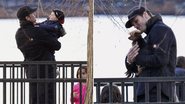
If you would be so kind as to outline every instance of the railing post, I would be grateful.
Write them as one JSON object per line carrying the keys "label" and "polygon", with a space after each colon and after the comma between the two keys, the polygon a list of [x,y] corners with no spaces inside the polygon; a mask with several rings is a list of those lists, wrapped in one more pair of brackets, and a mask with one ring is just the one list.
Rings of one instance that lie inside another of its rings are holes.
{"label": "railing post", "polygon": [[3,104],[6,104],[6,64],[4,64],[3,69]]}
{"label": "railing post", "polygon": [[[137,84],[138,82],[135,82],[133,84],[134,87],[133,87],[133,90],[134,90],[134,102],[137,102]],[[128,93],[128,89],[127,89],[127,93]],[[127,87],[127,88],[129,88]]]}
{"label": "railing post", "polygon": [[109,103],[112,103],[113,102],[112,89],[112,82],[109,82]]}
{"label": "railing post", "polygon": [[97,82],[96,89],[96,102],[98,102],[99,104],[100,100],[100,85],[101,87],[100,82]]}
{"label": "railing post", "polygon": [[172,93],[171,97],[170,102],[174,102],[175,97],[176,93],[175,88],[175,82],[173,81],[171,82],[170,82],[172,87],[171,92]]}
{"label": "railing post", "polygon": [[157,102],[161,102],[161,82],[158,82],[157,85]]}
{"label": "railing post", "polygon": [[[14,97],[15,93],[15,82],[12,82],[12,103],[14,104],[15,102],[15,95]],[[12,79],[15,79],[15,73],[14,64],[12,64]],[[11,72],[11,69],[10,70]],[[10,88],[11,88],[11,87],[10,86]]]}
{"label": "railing post", "polygon": [[182,101],[185,101],[185,82],[184,81],[180,84],[182,84],[182,94],[181,92]]}
{"label": "railing post", "polygon": [[145,84],[145,102],[149,102],[149,95],[150,97],[149,92],[149,83],[151,82],[144,82],[146,83],[142,82],[143,83]]}
{"label": "railing post", "polygon": [[[48,82],[48,79],[51,79],[49,78],[49,75],[48,75],[49,69],[48,69],[49,67],[48,66],[49,64],[44,64],[44,68],[45,68],[45,77],[44,80],[47,80],[46,82],[43,83],[45,84],[45,92],[47,92],[48,90],[48,86],[51,85],[53,87],[53,85],[51,84],[51,82]],[[48,93],[45,93],[45,97],[44,98],[45,98],[45,104],[48,104],[48,100],[49,98],[48,98],[49,94]],[[37,82],[38,84],[42,84],[41,82]],[[52,90],[54,90],[52,89]],[[42,79],[42,78],[41,78]],[[40,95],[39,96],[40,96]],[[52,98],[53,99],[53,98]],[[52,101],[53,101],[53,100]],[[40,103],[39,104],[40,104]]]}
{"label": "railing post", "polygon": [[[73,104],[74,103],[74,99],[73,95],[74,91],[73,93],[74,82],[71,82],[71,103]],[[74,68],[72,63],[71,66],[71,78],[74,78]],[[81,78],[81,73],[80,76]],[[80,90],[80,92],[81,92],[81,91]]]}
{"label": "railing post", "polygon": [[[125,93],[124,89],[125,83],[123,82],[121,82],[121,87],[122,95],[121,102],[124,102],[125,101],[124,94]],[[128,97],[127,100],[126,102],[128,102]]]}
{"label": "railing post", "polygon": [[[65,84],[66,86],[66,82],[65,81],[61,82],[63,83],[62,88],[63,94],[63,98],[62,96],[63,100],[63,102],[62,100],[63,104],[65,104],[65,93],[66,89],[65,91],[66,87]],[[65,69],[64,65],[63,67],[62,74],[63,72],[62,78],[65,79],[67,75],[67,70],[66,72],[67,68]]]}
{"label": "railing post", "polygon": [[[21,104],[23,104],[23,96],[25,99],[25,96],[23,94],[23,83],[25,82],[21,82],[21,97],[20,101],[21,99]],[[20,70],[21,70],[20,74],[21,73],[20,77],[22,78],[20,79],[24,79],[23,76],[24,72],[23,74],[23,70],[22,65],[19,66],[21,66]]]}

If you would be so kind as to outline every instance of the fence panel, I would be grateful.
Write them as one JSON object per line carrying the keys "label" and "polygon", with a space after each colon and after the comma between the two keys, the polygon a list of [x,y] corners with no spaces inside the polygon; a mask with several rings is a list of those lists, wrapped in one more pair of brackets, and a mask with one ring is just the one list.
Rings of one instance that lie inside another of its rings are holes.
{"label": "fence panel", "polygon": [[[75,76],[77,69],[82,66],[86,66],[88,62],[84,61],[72,61],[52,62],[42,61],[44,62],[39,61],[41,62],[0,62],[0,104],[31,104],[30,97],[29,97],[32,92],[29,91],[31,85],[35,83],[37,85],[36,89],[37,88],[41,85],[45,86],[43,87],[45,92],[49,91],[49,86],[53,85],[55,91],[53,92],[54,96],[53,104],[56,102],[56,104],[67,104],[71,103],[72,100],[73,102],[73,97],[71,100],[71,95],[73,92],[73,86],[78,82],[82,83],[86,81],[83,79],[77,79]],[[34,66],[34,71],[37,73],[36,78],[29,78],[26,73],[26,67],[30,67],[28,66]],[[56,71],[55,69],[54,75],[56,75],[56,77],[51,77],[49,72],[53,72],[50,70],[50,66],[56,66]],[[47,103],[48,96],[49,93],[45,93],[44,98],[45,96],[45,104],[49,103],[48,101]],[[39,98],[38,94],[39,92],[37,89],[37,98]],[[40,102],[41,101],[37,100],[37,104]],[[44,68],[44,71],[40,69],[42,68],[40,67]],[[45,74],[40,74],[42,72]]]}
{"label": "fence panel", "polygon": [[[109,85],[110,86],[115,85],[119,88],[121,95],[121,102],[119,103],[130,104],[181,104],[185,103],[185,101],[183,98],[185,97],[184,88],[185,77],[145,77],[141,78],[94,78],[94,96],[96,96],[96,98],[94,102],[98,104],[100,103],[103,104],[101,101],[101,97],[103,98],[101,95],[102,90],[105,85]],[[169,99],[169,102],[162,102],[161,99],[161,88],[163,83],[172,83],[169,85],[173,86],[170,92],[171,92],[171,95]],[[139,102],[137,102],[136,92],[137,84],[142,82],[144,85],[145,90],[144,92],[146,96],[145,97],[145,101],[141,103]],[[156,84],[157,94],[156,93],[157,102],[149,102],[150,97],[149,94],[149,90],[151,82],[152,84],[154,83]],[[114,100],[118,98],[112,98],[115,96],[110,97],[112,93],[109,93],[109,101],[108,99],[107,103],[113,103],[113,99]],[[177,91],[177,96],[181,98],[179,102],[174,102],[173,100],[175,96],[176,98],[175,94]],[[109,92],[114,92],[110,87]],[[180,89],[179,87],[180,85]]]}

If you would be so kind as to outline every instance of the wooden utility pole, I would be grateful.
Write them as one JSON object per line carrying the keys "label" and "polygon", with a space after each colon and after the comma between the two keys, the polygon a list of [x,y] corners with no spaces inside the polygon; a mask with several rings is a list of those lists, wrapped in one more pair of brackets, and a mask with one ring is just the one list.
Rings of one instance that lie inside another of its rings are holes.
{"label": "wooden utility pole", "polygon": [[94,7],[93,9],[94,5],[93,6],[94,2],[93,1],[95,0],[88,0],[89,5],[88,18],[89,22],[87,23],[89,23],[88,27],[89,25],[88,30],[88,35],[87,50],[87,59],[88,63],[87,61],[88,70],[87,73],[88,71],[87,78],[87,91],[85,99],[85,104],[93,104],[93,81],[94,81],[93,78],[93,23]]}

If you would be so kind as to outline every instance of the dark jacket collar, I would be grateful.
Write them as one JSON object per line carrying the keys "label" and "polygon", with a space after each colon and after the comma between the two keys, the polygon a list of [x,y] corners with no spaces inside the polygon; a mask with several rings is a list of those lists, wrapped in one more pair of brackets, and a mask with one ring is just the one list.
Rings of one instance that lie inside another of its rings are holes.
{"label": "dark jacket collar", "polygon": [[145,33],[148,34],[155,23],[159,21],[162,21],[162,19],[160,15],[156,15],[156,16],[151,17],[151,19],[149,19],[146,25],[147,27]]}
{"label": "dark jacket collar", "polygon": [[25,27],[31,27],[29,26],[33,27],[34,25],[32,22],[24,20],[21,20],[20,22],[20,26],[24,28]]}

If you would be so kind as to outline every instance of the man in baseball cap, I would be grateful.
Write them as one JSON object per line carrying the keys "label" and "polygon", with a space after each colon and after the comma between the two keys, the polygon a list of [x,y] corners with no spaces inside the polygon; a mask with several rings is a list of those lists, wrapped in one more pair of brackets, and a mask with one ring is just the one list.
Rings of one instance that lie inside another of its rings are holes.
{"label": "man in baseball cap", "polygon": [[[150,11],[146,10],[146,8],[142,7],[135,7],[130,10],[130,11],[128,15],[128,20],[125,25],[126,28],[129,28],[133,26],[136,29],[132,31],[129,34],[135,38],[134,40],[135,44],[131,47],[127,55],[125,61],[126,59],[125,65],[127,69],[128,74],[126,75],[130,76],[132,73],[136,73],[138,77],[149,77],[155,79],[154,77],[174,77],[175,73],[176,61],[177,48],[175,35],[171,28],[164,23],[161,16],[159,14],[153,15],[152,15]],[[138,81],[136,90],[137,102],[167,102],[176,101],[179,99],[176,99],[175,84],[174,82],[161,82],[160,85],[160,90],[157,83],[149,83],[149,88],[148,90],[145,89],[145,82],[139,82]],[[147,35],[144,37],[140,36],[143,32]],[[146,93],[146,91],[150,92],[149,93],[148,95]],[[155,95],[159,95],[160,100],[157,98],[159,97]],[[150,99],[146,99],[146,95],[147,96]],[[160,93],[157,92],[160,91]]]}
{"label": "man in baseball cap", "polygon": [[142,15],[145,11],[152,16],[151,12],[148,11],[150,10],[148,10],[141,6],[142,7],[137,6],[135,7],[134,7],[129,11],[128,16],[128,20],[125,25],[126,28],[129,28],[133,26],[132,24],[132,20],[138,15]]}
{"label": "man in baseball cap", "polygon": [[[36,8],[32,8],[28,6],[24,6],[19,9],[18,8],[17,16],[19,20],[20,26],[16,32],[15,39],[16,39],[17,47],[22,53],[25,62],[42,61],[50,61],[55,62],[55,51],[59,50],[61,48],[61,44],[57,39],[57,38],[53,36],[45,30],[37,27],[35,27],[36,20],[34,12],[36,11]],[[35,82],[30,82],[29,85],[29,104],[56,104],[56,83],[54,82],[45,83]],[[56,78],[56,70],[55,66],[46,64],[38,65],[33,65],[27,64],[29,65],[24,65],[25,72],[28,79],[36,79],[34,80],[43,79],[51,79]]]}
{"label": "man in baseball cap", "polygon": [[17,13],[17,16],[19,20],[24,20],[26,16],[28,16],[33,13],[38,9],[36,8],[32,8],[28,6],[24,6],[20,8],[19,9]]}

